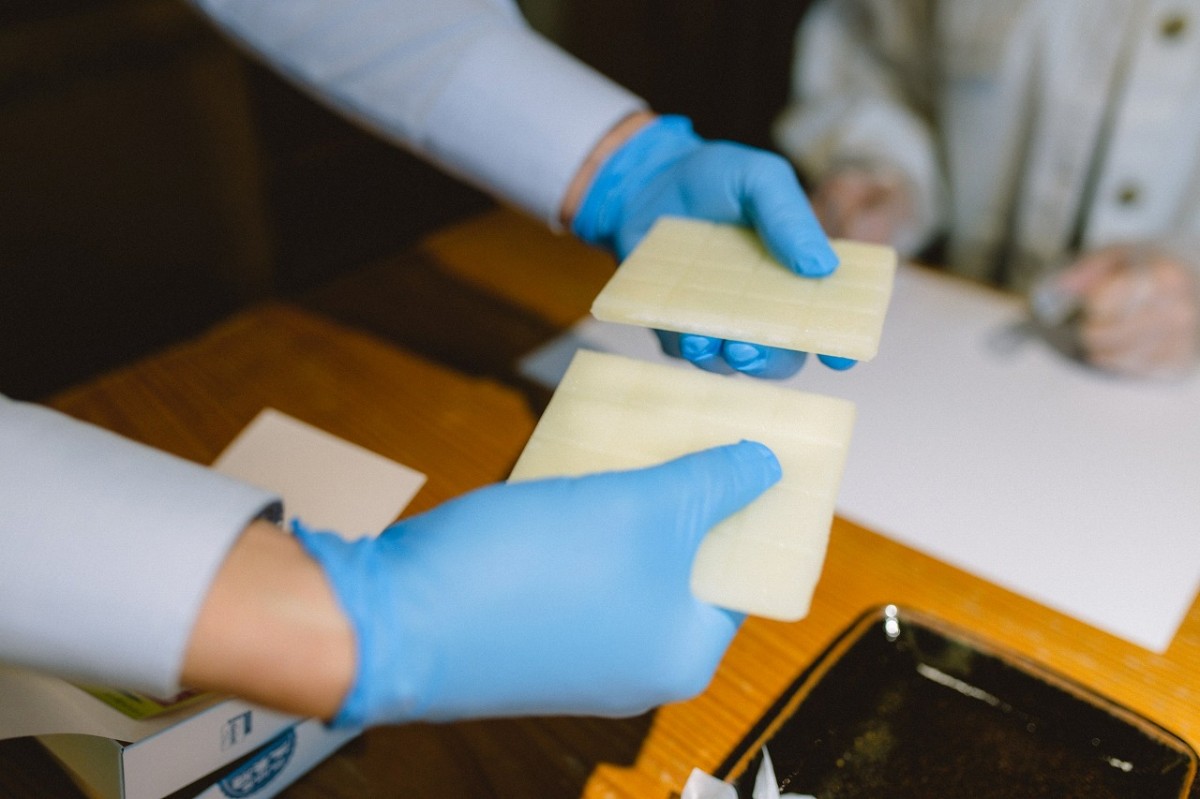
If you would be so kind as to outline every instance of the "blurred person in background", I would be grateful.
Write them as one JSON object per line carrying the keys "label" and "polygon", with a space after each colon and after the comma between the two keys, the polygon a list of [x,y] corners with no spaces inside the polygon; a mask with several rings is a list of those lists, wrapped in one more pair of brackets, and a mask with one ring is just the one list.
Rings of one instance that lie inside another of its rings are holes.
{"label": "blurred person in background", "polygon": [[910,257],[935,243],[942,244],[949,270],[1031,295],[1031,308],[1046,327],[1069,323],[1080,358],[1100,368],[1124,375],[1176,377],[1192,372],[1200,356],[1200,3],[1156,0],[816,0],[797,31],[790,100],[772,131],[778,146],[813,184],[813,208],[829,235],[890,243]]}

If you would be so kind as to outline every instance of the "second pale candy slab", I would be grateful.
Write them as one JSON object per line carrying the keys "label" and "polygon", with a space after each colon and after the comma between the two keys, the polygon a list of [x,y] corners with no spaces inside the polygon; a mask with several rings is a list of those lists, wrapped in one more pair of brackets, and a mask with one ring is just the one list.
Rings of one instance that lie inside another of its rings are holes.
{"label": "second pale candy slab", "polygon": [[662,217],[618,269],[594,301],[591,313],[600,320],[708,336],[867,361],[876,355],[896,270],[896,252],[887,246],[839,240],[831,242],[841,262],[836,272],[824,278],[805,278],[792,273],[771,256],[756,233],[745,227],[689,219]]}
{"label": "second pale candy slab", "polygon": [[694,369],[647,363],[615,355],[580,350],[574,358],[512,472],[511,481],[649,466],[704,448],[750,439],[765,443],[779,457],[783,479],[754,502],[709,531],[693,564],[692,591],[701,600],[745,613],[790,621],[805,617],[820,574],[854,419],[854,405],[846,400],[802,392],[761,381],[725,377]]}

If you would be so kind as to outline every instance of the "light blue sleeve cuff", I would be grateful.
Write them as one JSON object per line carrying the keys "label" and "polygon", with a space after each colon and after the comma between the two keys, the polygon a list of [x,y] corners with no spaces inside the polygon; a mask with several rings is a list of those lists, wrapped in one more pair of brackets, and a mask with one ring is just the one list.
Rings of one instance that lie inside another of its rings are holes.
{"label": "light blue sleeve cuff", "polygon": [[628,115],[645,107],[644,101],[549,43],[526,25],[512,3],[479,0],[191,0],[227,32],[291,80],[340,112],[437,164],[449,172],[555,226],[567,186],[601,137]]}
{"label": "light blue sleeve cuff", "polygon": [[160,695],[175,693],[189,635],[217,571],[237,537],[254,518],[279,513],[277,496],[43,407],[0,398],[0,608],[0,660],[91,683],[138,689]]}
{"label": "light blue sleeve cuff", "polygon": [[433,136],[428,144],[428,154],[450,171],[468,177],[497,196],[520,207],[553,227],[557,225],[563,198],[572,179],[603,136],[625,118],[646,107],[641,100],[526,29],[497,30],[466,55],[450,87],[440,97],[430,117]]}

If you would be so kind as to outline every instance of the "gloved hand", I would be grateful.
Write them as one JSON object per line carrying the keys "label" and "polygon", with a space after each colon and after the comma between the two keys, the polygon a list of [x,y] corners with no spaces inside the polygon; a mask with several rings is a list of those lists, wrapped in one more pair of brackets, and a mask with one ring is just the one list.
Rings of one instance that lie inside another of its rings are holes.
{"label": "gloved hand", "polygon": [[[572,222],[572,231],[584,241],[609,248],[623,261],[659,217],[666,214],[755,227],[774,256],[803,278],[818,278],[834,272],[838,261],[810,208],[792,168],[782,156],[736,143],[706,141],[697,136],[686,118],[669,116],[658,118],[636,133],[602,165]],[[739,371],[760,377],[783,378],[800,370],[807,354],[697,335],[658,332],[666,353],[683,358],[711,372]],[[854,360],[821,355],[820,360],[834,369],[848,369]]]}
{"label": "gloved hand", "polygon": [[1085,360],[1101,368],[1135,377],[1175,377],[1193,368],[1200,357],[1200,295],[1194,274],[1178,257],[1154,245],[1120,244],[1088,252],[1035,289],[1041,292],[1051,291],[1074,300],[1078,307],[1077,336]]}
{"label": "gloved hand", "polygon": [[358,661],[356,680],[333,724],[341,726],[534,714],[630,715],[703,691],[743,617],[695,599],[689,589],[691,566],[702,537],[717,522],[750,502],[780,478],[780,467],[772,452],[759,443],[744,442],[697,452],[649,469],[489,486],[390,527],[377,538],[348,542],[333,534],[295,529],[302,546],[321,564],[357,635]]}

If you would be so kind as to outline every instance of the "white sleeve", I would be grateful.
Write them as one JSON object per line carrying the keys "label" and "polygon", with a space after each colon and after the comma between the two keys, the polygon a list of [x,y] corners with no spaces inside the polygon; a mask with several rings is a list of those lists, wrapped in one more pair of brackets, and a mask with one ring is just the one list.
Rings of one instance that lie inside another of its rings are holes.
{"label": "white sleeve", "polygon": [[627,115],[644,107],[643,101],[553,46],[527,26],[512,3],[495,0],[192,0],[193,4],[286,77],[347,116],[482,189],[520,207],[553,226],[569,182],[602,135]]}
{"label": "white sleeve", "polygon": [[278,513],[278,499],[270,493],[39,406],[0,398],[0,660],[95,684],[139,689],[162,696],[175,692],[188,637],[217,570],[237,536],[254,517]]}
{"label": "white sleeve", "polygon": [[936,3],[926,0],[818,0],[806,13],[797,32],[789,102],[772,127],[776,145],[814,181],[843,164],[868,164],[896,169],[908,179],[916,195],[918,239],[928,238],[943,220],[944,183],[932,121],[936,81],[932,79],[934,28],[932,20]]}

